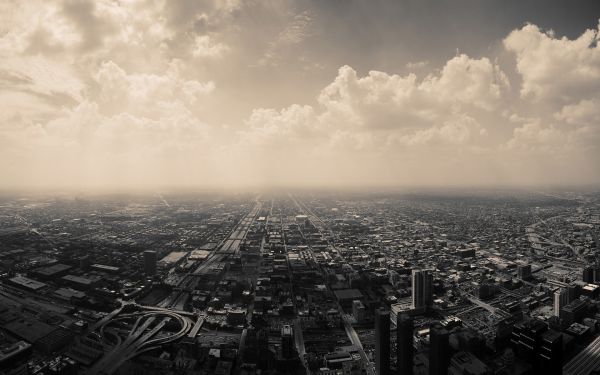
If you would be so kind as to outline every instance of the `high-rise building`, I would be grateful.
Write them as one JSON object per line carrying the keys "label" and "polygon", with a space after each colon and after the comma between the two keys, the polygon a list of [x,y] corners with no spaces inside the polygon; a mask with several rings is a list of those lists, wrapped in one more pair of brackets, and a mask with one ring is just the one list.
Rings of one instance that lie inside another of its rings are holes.
{"label": "high-rise building", "polygon": [[438,323],[437,323],[430,327],[430,341],[429,364],[429,375],[447,375],[450,359],[449,332]]}
{"label": "high-rise building", "polygon": [[356,322],[360,324],[364,322],[365,319],[366,309],[363,303],[359,300],[354,300],[353,303],[353,317],[355,318]]}
{"label": "high-rise building", "polygon": [[584,282],[589,283],[594,283],[594,268],[589,266],[584,268],[582,278]]}
{"label": "high-rise building", "polygon": [[414,323],[412,318],[406,314],[397,314],[397,375],[413,375],[413,360],[414,350],[413,343]]}
{"label": "high-rise building", "polygon": [[511,338],[511,343],[519,358],[532,365],[532,373],[537,374],[554,374],[558,375],[562,373],[562,333],[547,329],[548,325],[542,321],[535,319],[515,324]]}
{"label": "high-rise building", "polygon": [[517,268],[517,275],[519,279],[524,280],[531,278],[532,272],[531,265],[529,264],[526,264],[522,265],[518,265]]}
{"label": "high-rise building", "polygon": [[380,309],[376,311],[375,318],[375,360],[377,375],[388,375],[390,372],[390,312]]}
{"label": "high-rise building", "polygon": [[563,288],[559,288],[561,289],[556,290],[554,294],[554,315],[558,317],[561,317],[561,309],[569,303],[569,295],[567,290]]}
{"label": "high-rise building", "polygon": [[543,333],[538,356],[539,366],[541,374],[554,375],[562,375],[562,366],[563,338],[562,333],[551,330]]}
{"label": "high-rise building", "polygon": [[578,299],[562,307],[561,312],[561,318],[564,320],[565,324],[571,324],[580,321],[584,316],[587,310],[588,306],[586,302],[582,300]]}
{"label": "high-rise building", "polygon": [[257,331],[257,343],[259,356],[258,359],[258,368],[265,370],[271,366],[269,346],[268,338],[269,340],[268,332],[262,328]]}
{"label": "high-rise building", "polygon": [[[596,283],[600,282],[600,266],[596,265],[595,265],[593,269],[594,277],[594,283]],[[599,245],[599,249],[600,251],[600,247]]]}
{"label": "high-rise building", "polygon": [[157,264],[157,253],[154,251],[150,250],[146,250],[145,252],[144,250],[144,266],[145,274],[148,276],[154,275],[156,274]]}
{"label": "high-rise building", "polygon": [[433,298],[432,299],[433,291],[433,273],[429,270],[412,270],[412,305],[413,309],[426,307],[431,306]]}
{"label": "high-rise building", "polygon": [[292,327],[289,325],[283,325],[281,332],[281,352],[283,358],[288,359],[292,357],[293,351],[294,340]]}
{"label": "high-rise building", "polygon": [[571,284],[567,287],[569,298],[569,303],[573,301],[579,297],[580,293],[580,287],[576,284]]}

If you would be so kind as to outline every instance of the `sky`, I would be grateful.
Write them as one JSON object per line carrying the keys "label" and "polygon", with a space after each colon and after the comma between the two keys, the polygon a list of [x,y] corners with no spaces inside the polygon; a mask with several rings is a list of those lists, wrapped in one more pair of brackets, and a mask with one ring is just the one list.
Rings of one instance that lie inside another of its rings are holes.
{"label": "sky", "polygon": [[411,0],[404,1],[312,0],[168,0],[86,0],[26,1],[1,1],[0,7],[0,189],[73,187],[77,188],[234,187],[488,186],[553,185],[600,185],[600,2],[593,0],[541,1]]}

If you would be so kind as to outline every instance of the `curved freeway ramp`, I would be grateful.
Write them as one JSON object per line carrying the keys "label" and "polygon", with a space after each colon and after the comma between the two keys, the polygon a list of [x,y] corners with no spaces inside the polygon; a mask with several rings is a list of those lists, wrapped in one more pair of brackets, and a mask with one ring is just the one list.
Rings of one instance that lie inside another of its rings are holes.
{"label": "curved freeway ramp", "polygon": [[[94,375],[107,374],[112,374],[126,361],[142,353],[159,347],[165,344],[178,340],[186,335],[191,328],[193,324],[189,319],[175,312],[163,310],[150,311],[146,310],[133,314],[104,321],[99,328],[100,332],[100,336],[103,340],[109,341],[104,332],[109,332],[116,335],[116,331],[107,329],[107,327],[116,322],[126,319],[136,319],[126,337],[117,339],[110,343],[111,350],[107,353],[87,372]],[[154,337],[171,321],[176,321],[180,328],[177,332],[158,337]]]}

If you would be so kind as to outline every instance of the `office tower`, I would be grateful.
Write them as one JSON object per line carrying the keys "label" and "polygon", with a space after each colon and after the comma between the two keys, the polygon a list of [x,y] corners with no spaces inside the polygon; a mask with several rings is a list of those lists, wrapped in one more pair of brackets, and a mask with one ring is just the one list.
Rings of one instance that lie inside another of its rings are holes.
{"label": "office tower", "polygon": [[[600,282],[600,266],[596,265],[595,265],[593,269],[594,277],[594,283],[596,283]],[[600,251],[600,248],[599,249]]]}
{"label": "office tower", "polygon": [[549,330],[547,324],[539,320],[535,319],[515,324],[512,335],[511,343],[519,358],[529,363],[532,367],[532,373],[537,374],[548,374],[557,375],[562,373],[562,334],[553,330]]}
{"label": "office tower", "polygon": [[414,323],[411,317],[405,314],[397,314],[397,375],[412,375],[413,371],[413,351],[414,353],[413,341]]}
{"label": "office tower", "polygon": [[582,278],[584,282],[589,283],[593,283],[594,281],[594,268],[589,266],[584,268]]}
{"label": "office tower", "polygon": [[250,326],[246,331],[245,339],[245,343],[243,352],[241,352],[243,361],[249,363],[258,363],[258,359],[260,354],[258,350],[259,350],[258,339],[258,333],[256,329]]}
{"label": "office tower", "polygon": [[283,358],[288,359],[292,357],[293,351],[293,344],[294,340],[293,335],[293,328],[289,325],[283,325],[281,333],[281,352]]}
{"label": "office tower", "polygon": [[447,375],[450,359],[449,332],[438,323],[437,323],[430,327],[430,341],[429,364],[429,375]]}
{"label": "office tower", "polygon": [[538,355],[540,373],[550,375],[562,375],[562,366],[563,339],[562,333],[551,330],[546,332],[542,336],[541,343]]}
{"label": "office tower", "polygon": [[519,279],[524,280],[530,279],[532,274],[531,269],[531,265],[529,264],[525,264],[527,265],[519,265],[517,268],[517,275]]}
{"label": "office tower", "polygon": [[258,350],[259,356],[257,365],[259,369],[265,370],[269,369],[270,365],[271,365],[268,338],[268,332],[262,328],[257,331],[257,340]]}
{"label": "office tower", "polygon": [[144,252],[144,269],[147,276],[155,275],[156,274],[157,264],[157,255],[155,251],[147,250],[145,251]]}
{"label": "office tower", "polygon": [[389,311],[385,311],[380,309],[376,311],[375,318],[375,359],[377,375],[388,375],[390,370],[390,315]]}
{"label": "office tower", "polygon": [[360,324],[364,322],[365,319],[366,309],[363,303],[359,300],[354,300],[353,303],[353,317],[355,318],[356,322]]}
{"label": "office tower", "polygon": [[584,300],[577,299],[572,302],[561,308],[561,317],[564,321],[565,324],[572,324],[581,321],[585,315],[588,308],[587,304]]}
{"label": "office tower", "polygon": [[573,301],[579,297],[580,293],[580,288],[578,285],[574,284],[570,284],[567,289],[568,290],[569,302],[569,303]]}
{"label": "office tower", "polygon": [[554,315],[558,317],[562,316],[561,315],[561,309],[569,303],[569,295],[567,290],[563,288],[559,288],[561,289],[556,290],[554,294]]}
{"label": "office tower", "polygon": [[432,305],[432,293],[433,275],[430,270],[412,270],[412,309],[427,307]]}

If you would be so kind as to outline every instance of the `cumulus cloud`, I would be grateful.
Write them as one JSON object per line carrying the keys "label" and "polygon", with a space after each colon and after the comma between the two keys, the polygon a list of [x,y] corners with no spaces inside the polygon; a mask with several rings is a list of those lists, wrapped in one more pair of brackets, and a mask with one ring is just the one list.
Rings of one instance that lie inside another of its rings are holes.
{"label": "cumulus cloud", "polygon": [[195,80],[184,80],[179,77],[175,68],[171,68],[164,75],[152,74],[129,74],[111,60],[102,64],[95,75],[95,79],[99,89],[98,102],[101,106],[102,111],[108,113],[118,113],[127,112],[135,116],[156,119],[172,113],[185,112],[188,106],[195,104],[199,98],[208,94],[214,90],[215,86],[212,81],[203,83]]}
{"label": "cumulus cloud", "polygon": [[[346,168],[377,164],[383,169],[395,166],[402,160],[421,158],[422,163],[429,165],[441,162],[447,164],[450,156],[455,155],[457,147],[469,149],[486,133],[486,129],[468,113],[491,112],[502,99],[502,94],[508,86],[508,81],[502,72],[487,59],[472,59],[462,54],[448,61],[438,74],[431,74],[421,79],[413,74],[402,76],[373,71],[362,77],[350,66],[341,67],[336,78],[318,94],[319,107],[293,105],[282,110],[266,109],[255,110],[246,123],[247,129],[239,133],[241,150],[252,155],[252,160],[259,165],[268,165],[272,159],[276,162],[284,160],[289,169],[278,173],[287,181],[298,182],[298,170],[330,171],[329,175],[319,177],[331,184],[340,176],[337,172],[343,164]],[[389,175],[375,177],[370,173],[379,169],[371,167],[368,174],[346,171],[341,178],[356,182],[376,178],[391,183],[390,177],[397,174],[388,170]],[[408,168],[403,166],[404,172],[412,174],[422,166],[416,163]],[[466,153],[454,163],[466,162],[473,154]]]}
{"label": "cumulus cloud", "polygon": [[522,28],[511,32],[504,40],[505,47],[516,55],[517,70],[522,76],[521,96],[531,96],[537,100],[554,99],[560,99],[566,101],[576,100],[600,92],[600,47],[598,43],[600,37],[598,29],[594,30],[587,30],[575,40],[570,40],[565,37],[557,38],[552,31],[543,31],[536,25],[528,24]]}
{"label": "cumulus cloud", "polygon": [[390,75],[384,72],[372,71],[365,77],[359,78],[355,70],[348,66],[340,68],[338,77],[319,94],[319,103],[327,108],[326,118],[343,120],[346,124],[354,124],[372,129],[382,128],[411,129],[438,124],[451,115],[473,109],[492,110],[502,101],[502,93],[508,88],[508,80],[499,67],[494,65],[486,58],[472,59],[465,55],[460,55],[448,61],[438,75],[432,74],[419,81],[415,73],[406,76]]}
{"label": "cumulus cloud", "polygon": [[[430,61],[400,65],[408,74],[364,69],[365,64],[343,63],[320,70],[321,84],[303,86],[306,75],[301,76],[285,63],[299,63],[317,31],[318,14],[289,6],[228,0],[165,2],[134,0],[125,2],[68,0],[56,2],[11,2],[0,18],[0,97],[4,105],[0,115],[0,171],[4,185],[135,185],[230,184],[462,184],[600,182],[600,60],[597,29],[585,31],[572,40],[528,24],[503,36],[503,47],[515,61],[517,75],[508,79],[510,68],[499,63],[495,56],[470,56],[462,53],[440,62]],[[241,110],[243,102],[262,103]],[[263,26],[274,13],[278,22]],[[261,48],[248,48],[248,40]],[[256,69],[257,62],[270,69]]]}

